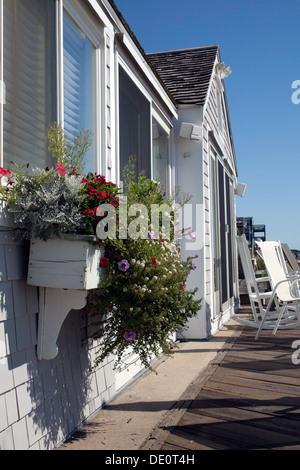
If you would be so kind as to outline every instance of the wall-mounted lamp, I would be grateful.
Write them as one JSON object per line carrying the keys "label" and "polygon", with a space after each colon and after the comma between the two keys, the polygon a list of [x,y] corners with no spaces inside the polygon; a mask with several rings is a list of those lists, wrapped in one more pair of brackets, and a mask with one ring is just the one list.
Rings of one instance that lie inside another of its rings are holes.
{"label": "wall-mounted lamp", "polygon": [[202,134],[202,127],[191,123],[182,122],[181,125],[180,129],[179,136],[187,139],[196,140],[201,140]]}
{"label": "wall-mounted lamp", "polygon": [[216,73],[217,71],[220,75],[220,78],[223,79],[229,76],[232,72],[230,67],[225,65],[224,62],[221,62],[216,65]]}
{"label": "wall-mounted lamp", "polygon": [[235,194],[240,197],[243,197],[245,193],[246,187],[247,187],[246,184],[242,183],[237,183],[235,190]]}

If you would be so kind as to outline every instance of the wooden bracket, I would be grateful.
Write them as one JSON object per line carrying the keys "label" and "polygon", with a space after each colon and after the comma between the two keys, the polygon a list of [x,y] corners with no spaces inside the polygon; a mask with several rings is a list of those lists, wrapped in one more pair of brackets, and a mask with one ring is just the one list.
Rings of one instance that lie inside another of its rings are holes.
{"label": "wooden bracket", "polygon": [[84,290],[63,289],[43,287],[39,287],[39,316],[38,333],[37,356],[39,360],[49,360],[55,358],[58,353],[58,347],[56,343],[61,327],[70,310],[74,309],[77,310],[81,309],[86,305],[88,292]]}

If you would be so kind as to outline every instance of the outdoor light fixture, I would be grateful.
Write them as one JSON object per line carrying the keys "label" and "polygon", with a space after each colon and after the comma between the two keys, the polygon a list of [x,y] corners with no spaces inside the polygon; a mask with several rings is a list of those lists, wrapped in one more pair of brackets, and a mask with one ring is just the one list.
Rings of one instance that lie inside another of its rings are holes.
{"label": "outdoor light fixture", "polygon": [[193,140],[201,140],[202,134],[202,127],[191,123],[182,122],[180,127],[179,136],[185,138]]}
{"label": "outdoor light fixture", "polygon": [[231,73],[232,72],[230,67],[225,65],[224,62],[221,62],[216,65],[216,73],[217,71],[220,75],[220,78],[223,79],[229,76]]}
{"label": "outdoor light fixture", "polygon": [[238,196],[243,197],[245,193],[246,188],[246,184],[242,183],[237,183],[235,190],[235,194]]}

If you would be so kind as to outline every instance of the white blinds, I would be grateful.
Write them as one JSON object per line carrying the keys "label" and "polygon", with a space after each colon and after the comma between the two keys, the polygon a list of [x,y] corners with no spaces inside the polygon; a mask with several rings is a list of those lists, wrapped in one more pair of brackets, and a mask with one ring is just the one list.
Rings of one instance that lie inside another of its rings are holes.
{"label": "white blinds", "polygon": [[3,4],[4,26],[4,79],[6,90],[6,102],[3,109],[4,127],[3,131],[4,137],[3,145],[4,157],[4,165],[8,167],[11,160],[20,165],[27,163],[32,167],[42,168],[49,163],[46,136],[49,123],[54,120],[55,112],[55,98],[54,79],[55,73],[54,36],[54,0],[4,0]]}
{"label": "white blinds", "polygon": [[[63,57],[64,71],[64,128],[69,138],[72,138],[74,132],[79,132],[83,129],[93,131],[93,103],[92,99],[93,85],[93,67],[94,47],[90,41],[77,27],[69,17],[65,13],[63,27],[63,35],[64,53]],[[91,148],[87,157],[87,164],[84,172],[93,171],[94,167],[93,162],[93,152]]]}

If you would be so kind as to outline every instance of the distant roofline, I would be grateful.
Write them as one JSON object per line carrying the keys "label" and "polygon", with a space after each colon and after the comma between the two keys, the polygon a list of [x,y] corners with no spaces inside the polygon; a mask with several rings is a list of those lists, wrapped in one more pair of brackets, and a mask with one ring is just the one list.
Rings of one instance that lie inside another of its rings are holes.
{"label": "distant roofline", "polygon": [[203,46],[190,47],[178,49],[169,50],[153,52],[148,52],[147,55],[156,54],[171,53],[175,52],[179,52],[195,50],[213,48],[218,48],[219,50],[219,45],[217,44],[213,45]]}

